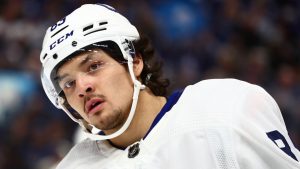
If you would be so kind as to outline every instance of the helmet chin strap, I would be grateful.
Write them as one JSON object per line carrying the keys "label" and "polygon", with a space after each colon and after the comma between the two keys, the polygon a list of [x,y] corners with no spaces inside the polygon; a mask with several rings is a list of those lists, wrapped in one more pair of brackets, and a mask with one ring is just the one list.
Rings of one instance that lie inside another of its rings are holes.
{"label": "helmet chin strap", "polygon": [[[130,57],[128,57],[128,63],[127,63],[130,75],[133,82],[134,87],[132,104],[131,107],[130,112],[125,123],[124,123],[122,127],[115,132],[111,134],[107,135],[102,135],[98,134],[103,130],[101,130],[97,128],[93,125],[89,124],[84,120],[79,120],[77,119],[75,120],[72,118],[75,122],[79,123],[81,127],[85,128],[85,130],[84,130],[89,136],[92,140],[105,140],[114,138],[120,135],[125,132],[125,131],[129,126],[134,116],[137,105],[140,89],[141,90],[145,89],[146,86],[144,85],[139,81],[135,78],[133,70],[133,59],[130,55]],[[71,115],[71,114],[67,108],[61,103],[61,105],[64,111],[66,111],[69,116]]]}

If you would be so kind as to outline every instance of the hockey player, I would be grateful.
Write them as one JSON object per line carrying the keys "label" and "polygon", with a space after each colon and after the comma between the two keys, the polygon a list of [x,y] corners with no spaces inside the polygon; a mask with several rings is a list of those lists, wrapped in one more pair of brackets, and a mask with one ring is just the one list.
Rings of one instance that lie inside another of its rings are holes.
{"label": "hockey player", "polygon": [[56,107],[65,111],[69,117],[80,125],[91,137],[75,145],[58,165],[58,169],[148,169],[299,169],[300,154],[291,142],[280,111],[274,99],[264,90],[258,86],[234,79],[223,79],[205,80],[187,87],[182,91],[174,92],[169,98],[165,98],[168,81],[161,77],[161,68],[153,55],[153,50],[147,38],[140,36],[136,28],[124,17],[118,13],[110,6],[99,4],[86,4],[77,9],[48,29],[44,38],[43,47],[40,57],[43,67],[41,75],[42,83],[47,96]]}

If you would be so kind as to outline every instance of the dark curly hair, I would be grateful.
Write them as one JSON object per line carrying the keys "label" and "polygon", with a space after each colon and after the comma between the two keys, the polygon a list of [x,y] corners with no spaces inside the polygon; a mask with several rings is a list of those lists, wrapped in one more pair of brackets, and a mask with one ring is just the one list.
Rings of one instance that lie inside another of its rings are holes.
{"label": "dark curly hair", "polygon": [[[154,95],[159,96],[166,96],[167,94],[167,89],[169,85],[170,84],[168,79],[163,77],[163,70],[162,72],[163,63],[161,59],[155,55],[155,51],[153,46],[152,45],[149,37],[145,35],[141,35],[140,39],[136,40],[138,41],[133,41],[133,44],[136,54],[138,54],[142,57],[144,65],[144,67],[141,74],[141,80],[143,84],[150,88]],[[108,54],[117,61],[120,62],[126,62],[118,46],[114,42],[110,41],[107,41],[103,42],[99,42],[103,45],[98,45],[102,50]]]}
{"label": "dark curly hair", "polygon": [[152,45],[150,40],[147,36],[143,35],[142,35],[139,40],[133,42],[135,49],[136,53],[140,54],[142,57],[144,63],[144,67],[141,74],[142,83],[149,87],[154,94],[154,95],[161,96],[166,96],[167,94],[167,89],[169,85],[170,84],[168,79],[163,77],[163,72],[162,70],[163,64],[162,60],[155,55],[155,51]]}

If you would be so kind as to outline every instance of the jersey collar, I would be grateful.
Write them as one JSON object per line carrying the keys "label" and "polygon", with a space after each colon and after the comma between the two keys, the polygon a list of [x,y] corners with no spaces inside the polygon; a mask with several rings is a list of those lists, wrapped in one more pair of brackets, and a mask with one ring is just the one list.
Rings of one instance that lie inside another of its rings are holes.
{"label": "jersey collar", "polygon": [[178,90],[180,91],[176,91],[171,95],[167,98],[167,102],[163,107],[154,120],[152,124],[146,134],[143,138],[144,140],[152,130],[158,123],[166,113],[170,111],[172,107],[176,104],[180,97],[183,92],[183,90]]}

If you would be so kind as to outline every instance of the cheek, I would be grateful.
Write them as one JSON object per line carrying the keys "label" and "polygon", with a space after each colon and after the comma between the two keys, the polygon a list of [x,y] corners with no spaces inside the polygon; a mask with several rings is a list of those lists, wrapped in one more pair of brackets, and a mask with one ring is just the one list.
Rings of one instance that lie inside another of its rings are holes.
{"label": "cheek", "polygon": [[108,83],[105,85],[108,87],[107,92],[108,90],[111,92],[109,92],[112,98],[111,102],[112,101],[120,106],[125,107],[123,106],[128,107],[128,104],[130,104],[132,99],[133,90],[133,86],[132,81],[128,73],[118,76],[112,77],[111,80],[107,81]]}

